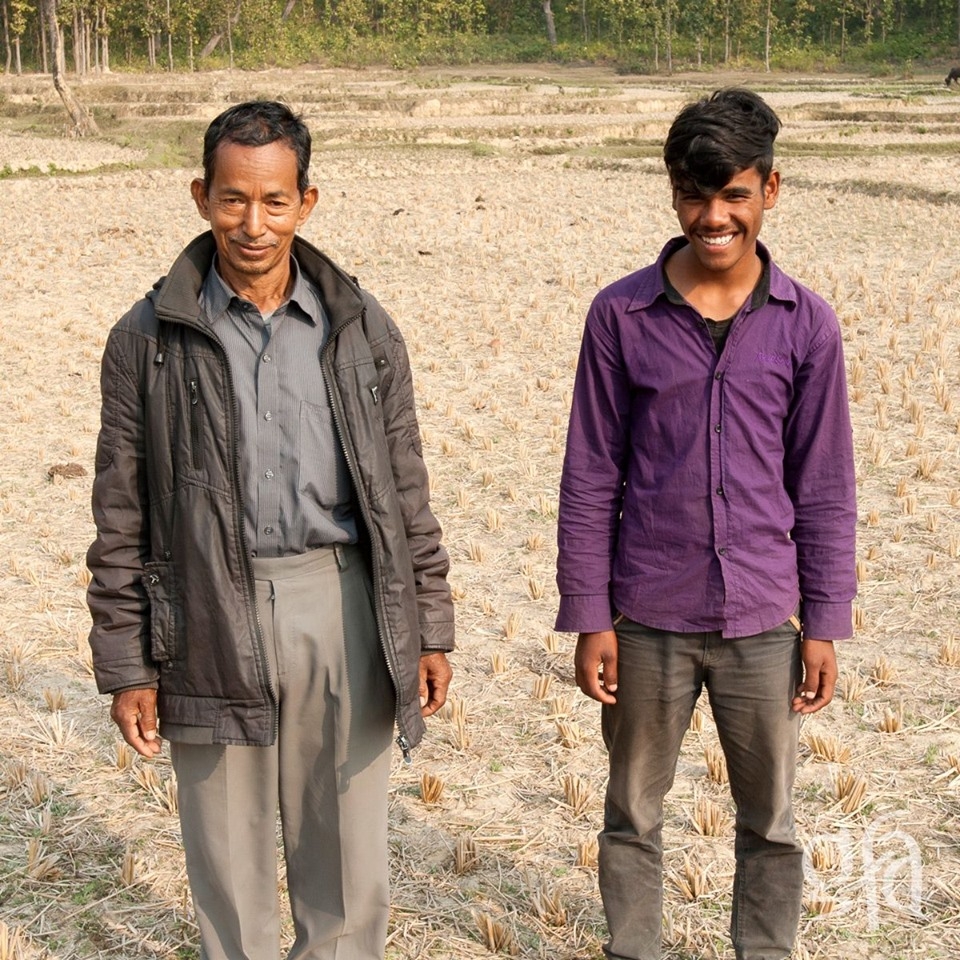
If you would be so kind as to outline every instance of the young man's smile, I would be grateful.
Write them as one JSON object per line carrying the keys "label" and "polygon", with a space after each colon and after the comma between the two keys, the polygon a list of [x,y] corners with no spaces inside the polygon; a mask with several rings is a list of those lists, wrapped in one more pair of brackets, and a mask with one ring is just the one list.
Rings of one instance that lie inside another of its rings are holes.
{"label": "young man's smile", "polygon": [[690,245],[689,255],[695,262],[691,264],[693,271],[712,274],[730,272],[735,275],[739,269],[752,269],[757,240],[762,224],[764,211],[775,206],[779,190],[779,173],[773,170],[765,182],[754,166],[738,172],[720,189],[710,194],[703,193],[693,186],[675,186],[673,193],[673,204],[682,230]]}

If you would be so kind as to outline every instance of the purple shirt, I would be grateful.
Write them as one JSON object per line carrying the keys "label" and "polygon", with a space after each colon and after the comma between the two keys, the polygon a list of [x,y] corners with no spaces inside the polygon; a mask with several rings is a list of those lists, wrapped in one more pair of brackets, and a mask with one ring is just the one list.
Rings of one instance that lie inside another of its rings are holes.
{"label": "purple shirt", "polygon": [[826,641],[851,636],[851,602],[855,594],[855,476],[841,337],[835,314],[826,302],[779,270],[759,243],[758,253],[769,266],[769,296],[748,299],[734,318],[726,344],[719,358],[703,317],[688,304],[671,302],[664,287],[663,264],[686,240],[677,237],[665,246],[657,262],[612,284],[597,295],[588,313],[576,378],[560,493],[557,578],[561,599],[556,630],[590,632],[612,629],[613,610],[645,625],[675,632],[719,631],[726,637],[753,635],[785,622],[802,599],[803,635]]}

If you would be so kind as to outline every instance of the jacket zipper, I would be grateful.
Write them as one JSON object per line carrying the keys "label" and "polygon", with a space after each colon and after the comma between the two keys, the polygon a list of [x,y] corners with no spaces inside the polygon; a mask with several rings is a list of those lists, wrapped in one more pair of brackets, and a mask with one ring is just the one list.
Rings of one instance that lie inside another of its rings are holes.
{"label": "jacket zipper", "polygon": [[200,447],[201,431],[199,400],[199,382],[197,378],[189,380],[189,390],[191,410],[190,419],[191,455],[194,470],[199,470],[202,466],[202,459]]}
{"label": "jacket zipper", "polygon": [[[382,625],[386,620],[380,586],[380,559],[377,551],[373,547],[372,525],[369,515],[369,507],[353,451],[348,445],[343,427],[343,415],[339,390],[329,362],[329,353],[336,338],[348,326],[364,316],[362,311],[347,319],[328,339],[321,353],[321,369],[328,386],[334,423],[340,445],[343,451],[360,507],[363,521],[371,538],[372,577],[375,602],[375,621],[381,647],[396,695],[395,717],[399,733],[395,741],[401,750],[405,764],[410,765],[412,761],[410,741],[404,732],[401,714],[401,690],[395,667],[391,659]],[[378,387],[373,387],[372,392],[375,405],[379,403]]]}
{"label": "jacket zipper", "polygon": [[[200,332],[214,343],[220,351],[223,367],[225,371],[233,418],[234,429],[230,430],[228,437],[234,473],[234,484],[237,506],[234,512],[240,546],[240,559],[255,617],[257,651],[266,685],[267,698],[270,703],[272,719],[272,736],[271,743],[275,743],[279,732],[279,715],[275,685],[265,647],[262,622],[256,596],[256,585],[249,554],[245,527],[242,485],[239,481],[241,469],[237,431],[235,425],[239,420],[239,408],[232,371],[226,359],[226,352],[221,341],[210,329],[184,318],[182,322]],[[197,380],[191,380],[190,385],[191,414],[194,405],[199,399],[199,386]],[[193,442],[193,417],[191,423],[191,442]]]}

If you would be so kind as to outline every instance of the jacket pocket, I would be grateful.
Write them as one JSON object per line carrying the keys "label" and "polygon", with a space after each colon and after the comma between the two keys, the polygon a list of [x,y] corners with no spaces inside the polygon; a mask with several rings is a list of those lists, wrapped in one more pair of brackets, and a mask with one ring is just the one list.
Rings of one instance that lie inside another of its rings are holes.
{"label": "jacket pocket", "polygon": [[151,655],[154,661],[161,663],[180,659],[182,655],[180,639],[181,625],[179,614],[179,599],[172,565],[168,562],[151,562],[145,564],[142,579],[150,604],[150,627]]}

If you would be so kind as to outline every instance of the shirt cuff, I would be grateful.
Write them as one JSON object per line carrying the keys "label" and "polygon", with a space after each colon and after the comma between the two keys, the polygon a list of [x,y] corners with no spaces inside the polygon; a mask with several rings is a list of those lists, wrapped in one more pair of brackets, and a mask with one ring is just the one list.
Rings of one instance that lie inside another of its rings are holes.
{"label": "shirt cuff", "polygon": [[802,631],[805,638],[817,640],[841,640],[848,639],[853,635],[852,622],[852,601],[835,603],[804,600],[802,604]]}
{"label": "shirt cuff", "polygon": [[583,633],[613,630],[613,619],[609,594],[605,593],[594,595],[569,595],[561,596],[558,614],[554,629],[561,632]]}

